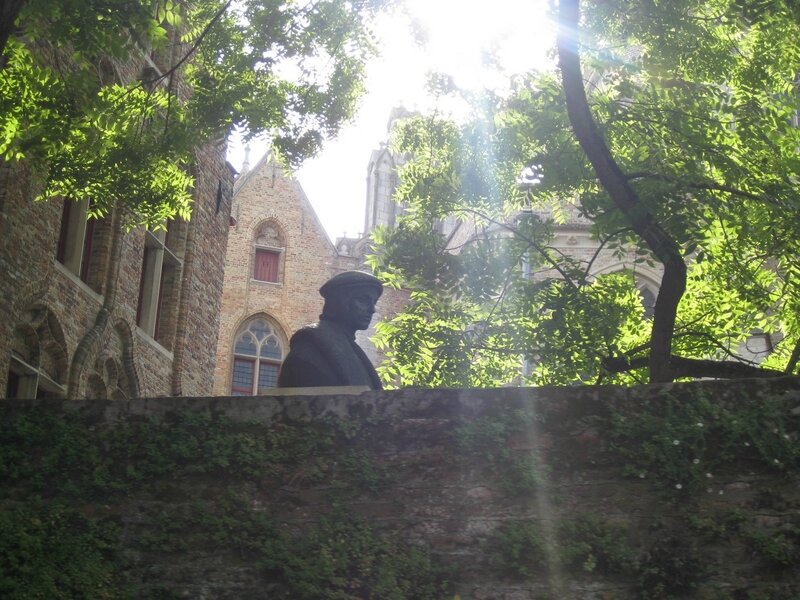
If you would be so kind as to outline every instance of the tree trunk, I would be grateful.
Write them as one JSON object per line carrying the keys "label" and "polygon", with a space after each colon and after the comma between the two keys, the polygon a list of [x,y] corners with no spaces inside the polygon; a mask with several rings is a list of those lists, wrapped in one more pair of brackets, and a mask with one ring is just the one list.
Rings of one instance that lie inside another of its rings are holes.
{"label": "tree trunk", "polygon": [[558,54],[569,119],[575,135],[592,166],[601,184],[617,207],[628,219],[633,229],[642,239],[653,253],[664,264],[664,273],[655,306],[653,329],[650,345],[649,374],[651,382],[673,381],[675,374],[670,362],[672,340],[678,305],[685,290],[686,280],[686,266],[678,246],[642,203],[615,161],[592,116],[585,92],[578,51],[579,0],[561,0],[559,10]]}
{"label": "tree trunk", "polygon": [[4,68],[7,60],[4,55],[7,42],[13,32],[16,20],[26,0],[3,0],[0,6],[0,71]]}

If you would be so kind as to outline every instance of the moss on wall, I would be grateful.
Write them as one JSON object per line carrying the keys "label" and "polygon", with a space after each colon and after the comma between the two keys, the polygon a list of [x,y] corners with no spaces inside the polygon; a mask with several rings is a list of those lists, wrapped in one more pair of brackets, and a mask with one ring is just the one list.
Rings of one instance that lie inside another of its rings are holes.
{"label": "moss on wall", "polygon": [[126,403],[5,402],[0,428],[0,596],[10,598],[456,598],[647,598],[786,599],[800,596],[800,380],[788,379],[773,382],[711,383],[635,388],[566,388],[531,390],[410,390],[350,396],[232,399],[152,399]]}

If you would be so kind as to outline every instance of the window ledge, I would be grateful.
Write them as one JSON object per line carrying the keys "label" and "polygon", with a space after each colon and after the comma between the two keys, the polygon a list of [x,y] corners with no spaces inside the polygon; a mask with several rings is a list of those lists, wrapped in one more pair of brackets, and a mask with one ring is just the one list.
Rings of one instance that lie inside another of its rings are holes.
{"label": "window ledge", "polygon": [[103,296],[95,291],[69,269],[56,259],[53,258],[56,269],[64,275],[80,288],[84,292],[101,305],[103,302]]}
{"label": "window ledge", "polygon": [[252,278],[250,279],[251,283],[253,283],[263,285],[270,287],[281,287],[283,286],[283,282],[272,282],[260,280]]}
{"label": "window ledge", "polygon": [[146,332],[137,325],[136,328],[136,333],[138,337],[142,339],[155,349],[160,353],[171,361],[173,361],[174,357],[173,352],[167,349],[163,346]]}

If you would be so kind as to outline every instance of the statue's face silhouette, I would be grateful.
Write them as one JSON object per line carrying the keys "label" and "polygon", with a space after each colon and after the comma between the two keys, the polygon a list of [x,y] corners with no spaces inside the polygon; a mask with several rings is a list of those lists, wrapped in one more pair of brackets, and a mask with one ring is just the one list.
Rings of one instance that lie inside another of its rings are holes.
{"label": "statue's face silhouette", "polygon": [[375,311],[375,306],[378,300],[379,296],[378,292],[372,287],[365,286],[358,288],[354,288],[354,293],[350,299],[350,311],[352,315],[352,323],[357,330],[363,330],[368,328],[370,324]]}
{"label": "statue's face silhouette", "polygon": [[379,296],[379,292],[372,286],[352,286],[345,288],[328,298],[326,302],[326,311],[332,319],[353,330],[363,330],[368,328],[372,319]]}

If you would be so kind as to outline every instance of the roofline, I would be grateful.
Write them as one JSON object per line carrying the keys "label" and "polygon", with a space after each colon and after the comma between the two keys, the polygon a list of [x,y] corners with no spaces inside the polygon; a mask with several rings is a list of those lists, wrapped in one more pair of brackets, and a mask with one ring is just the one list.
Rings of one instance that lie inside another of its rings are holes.
{"label": "roofline", "polygon": [[[317,213],[300,183],[294,175],[287,171],[287,169],[275,161],[271,161],[274,168],[280,169],[283,178],[288,180],[295,188],[299,193],[300,200],[311,215],[316,225],[323,234],[325,240],[335,256],[340,256],[335,246],[319,218]],[[237,196],[244,188],[248,183],[251,178],[252,174],[259,171],[270,163],[270,154],[268,151],[251,169],[244,174],[234,187],[233,201],[235,202]]]}

